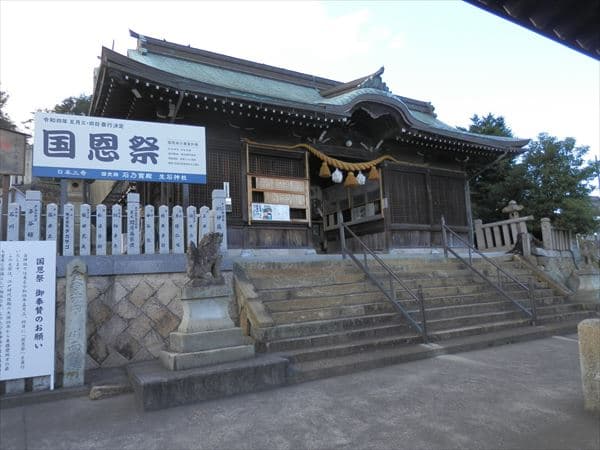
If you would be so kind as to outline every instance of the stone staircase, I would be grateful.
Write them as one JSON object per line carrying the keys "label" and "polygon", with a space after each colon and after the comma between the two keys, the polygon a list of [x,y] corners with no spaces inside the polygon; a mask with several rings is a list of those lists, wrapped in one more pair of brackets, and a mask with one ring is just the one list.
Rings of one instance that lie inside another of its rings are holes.
{"label": "stone staircase", "polygon": [[[355,371],[422,357],[423,338],[353,263],[342,259],[333,261],[246,264],[243,269],[246,280],[254,287],[254,300],[247,304],[261,304],[262,319],[248,324],[247,329],[255,339],[258,351],[279,354],[289,359],[291,364],[290,381],[297,382]],[[510,301],[506,299],[458,260],[438,258],[434,260],[412,259],[389,259],[385,261],[411,290],[421,287],[425,302],[428,336],[433,348],[448,340],[501,332],[508,336],[516,330],[540,328],[530,326],[530,319]],[[578,321],[596,314],[583,305],[570,302],[560,292],[541,280],[535,280],[535,299],[538,315],[538,325],[558,323],[565,329],[574,329]],[[533,273],[527,265],[508,256],[495,261],[525,285]],[[418,323],[423,322],[419,306],[400,286],[395,286],[398,301]],[[505,281],[502,288],[529,310],[529,294],[514,283]],[[497,270],[480,259],[474,265],[494,278]],[[389,282],[382,268],[372,267],[372,273],[387,287]]]}

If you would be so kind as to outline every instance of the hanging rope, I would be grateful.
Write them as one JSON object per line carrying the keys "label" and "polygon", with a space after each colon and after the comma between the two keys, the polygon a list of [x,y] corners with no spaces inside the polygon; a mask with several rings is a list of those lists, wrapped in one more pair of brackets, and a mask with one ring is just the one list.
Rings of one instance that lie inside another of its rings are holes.
{"label": "hanging rope", "polygon": [[376,159],[370,161],[358,163],[351,163],[327,156],[327,155],[315,148],[307,144],[302,143],[290,146],[281,145],[265,144],[255,142],[245,139],[244,141],[248,144],[263,147],[277,149],[287,149],[291,150],[300,148],[304,148],[328,165],[347,171],[368,170],[386,160],[390,160],[399,163],[399,161],[389,155],[384,155]]}

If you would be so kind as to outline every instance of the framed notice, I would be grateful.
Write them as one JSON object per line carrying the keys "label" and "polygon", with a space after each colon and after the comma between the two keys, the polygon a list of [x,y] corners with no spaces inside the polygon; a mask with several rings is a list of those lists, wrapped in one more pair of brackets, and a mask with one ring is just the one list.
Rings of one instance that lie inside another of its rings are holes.
{"label": "framed notice", "polygon": [[51,388],[53,388],[54,368],[56,253],[56,241],[1,241],[0,246],[0,380],[6,380],[48,375],[51,377]]}
{"label": "framed notice", "polygon": [[206,148],[204,127],[124,120],[99,117],[79,116],[36,112],[32,175],[42,177],[94,179],[99,180],[118,180],[199,184],[206,184]]}
{"label": "framed notice", "polygon": [[274,204],[256,203],[252,203],[252,221],[290,221],[290,210],[289,205]]}

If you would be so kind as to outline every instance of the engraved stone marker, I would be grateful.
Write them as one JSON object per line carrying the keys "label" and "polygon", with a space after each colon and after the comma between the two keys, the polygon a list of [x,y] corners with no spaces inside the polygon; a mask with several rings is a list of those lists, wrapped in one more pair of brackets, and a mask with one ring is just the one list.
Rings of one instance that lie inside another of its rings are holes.
{"label": "engraved stone marker", "polygon": [[186,210],[187,222],[187,233],[186,248],[193,242],[196,246],[198,244],[197,235],[197,210],[195,206],[188,206]]}
{"label": "engraved stone marker", "polygon": [[47,205],[46,214],[46,240],[57,240],[57,228],[58,208],[55,203],[51,203]]}
{"label": "engraved stone marker", "polygon": [[106,245],[106,206],[100,204],[96,206],[96,255],[106,255],[107,250]]}
{"label": "engraved stone marker", "polygon": [[63,232],[63,256],[74,256],[74,246],[75,242],[74,229],[74,205],[69,203],[64,205]]}
{"label": "engraved stone marker", "polygon": [[122,227],[122,210],[120,205],[113,205],[112,208],[112,255],[121,255],[122,253],[121,247],[122,247],[121,241],[122,241],[121,229]]}
{"label": "engraved stone marker", "polygon": [[169,213],[167,205],[161,205],[159,208],[159,254],[169,254]]}
{"label": "engraved stone marker", "polygon": [[154,206],[150,205],[146,205],[144,209],[144,250],[145,254],[155,254],[155,237],[154,214]]}
{"label": "engraved stone marker", "polygon": [[209,218],[210,208],[206,206],[202,206],[200,209],[199,215],[200,225],[200,239],[209,233]]}
{"label": "engraved stone marker", "polygon": [[214,212],[214,231],[223,235],[223,239],[221,245],[221,252],[227,252],[227,238],[226,215],[226,194],[224,190],[212,190],[212,209]]}
{"label": "engraved stone marker", "polygon": [[172,239],[173,245],[173,253],[178,254],[183,254],[185,250],[184,247],[184,239],[183,216],[183,210],[181,206],[174,206],[173,209],[173,220],[172,231],[173,235]]}
{"label": "engraved stone marker", "polygon": [[7,234],[7,241],[15,241],[19,239],[19,230],[20,208],[18,203],[9,203],[8,208]]}
{"label": "engraved stone marker", "polygon": [[66,282],[65,323],[63,381],[63,387],[83,386],[84,380],[85,360],[87,348],[86,335],[87,303],[87,267],[83,261],[78,258],[70,262],[67,267]]}
{"label": "engraved stone marker", "polygon": [[91,245],[91,238],[90,234],[91,226],[91,208],[89,204],[82,204],[80,208],[80,255],[90,255]]}
{"label": "engraved stone marker", "polygon": [[135,193],[127,194],[127,254],[140,254],[140,194]]}
{"label": "engraved stone marker", "polygon": [[36,240],[40,240],[41,210],[41,192],[28,190],[26,194],[25,221],[25,241]]}

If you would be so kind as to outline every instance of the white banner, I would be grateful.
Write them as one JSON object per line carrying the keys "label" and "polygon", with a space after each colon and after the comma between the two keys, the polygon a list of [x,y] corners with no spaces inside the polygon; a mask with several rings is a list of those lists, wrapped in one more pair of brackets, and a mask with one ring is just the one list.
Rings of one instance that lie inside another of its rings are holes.
{"label": "white banner", "polygon": [[272,221],[290,221],[290,210],[289,205],[274,204],[256,203],[252,203],[252,220],[255,221],[261,220]]}
{"label": "white banner", "polygon": [[92,179],[99,180],[117,180],[198,184],[206,184],[206,151],[204,127],[135,121],[85,116],[79,116],[38,112],[35,116],[35,126],[33,160],[33,175],[43,177]]}
{"label": "white banner", "polygon": [[54,376],[55,313],[56,249],[56,241],[1,241],[0,246],[0,380],[6,380],[47,375]]}

